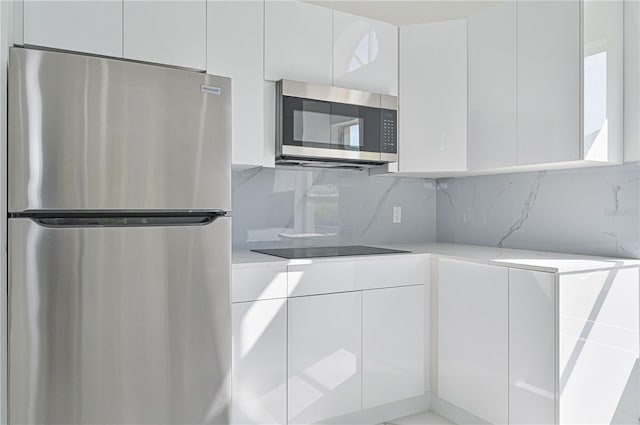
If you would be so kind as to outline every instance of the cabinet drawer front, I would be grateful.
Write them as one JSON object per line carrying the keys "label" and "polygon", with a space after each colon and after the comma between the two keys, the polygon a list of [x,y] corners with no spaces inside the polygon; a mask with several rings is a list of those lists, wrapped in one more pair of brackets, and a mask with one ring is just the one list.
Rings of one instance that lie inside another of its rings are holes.
{"label": "cabinet drawer front", "polygon": [[233,267],[232,272],[232,302],[240,302],[287,297],[287,270],[285,265],[253,267]]}
{"label": "cabinet drawer front", "polygon": [[336,262],[330,262],[306,265],[294,265],[288,267],[288,292],[289,296],[297,296],[332,293],[357,290],[355,279],[355,261],[338,261]]}
{"label": "cabinet drawer front", "polygon": [[379,257],[368,259],[359,260],[355,262],[355,271],[356,287],[361,290],[422,284],[426,282],[427,278],[429,263],[427,255],[403,255],[401,256],[387,257],[383,258]]}

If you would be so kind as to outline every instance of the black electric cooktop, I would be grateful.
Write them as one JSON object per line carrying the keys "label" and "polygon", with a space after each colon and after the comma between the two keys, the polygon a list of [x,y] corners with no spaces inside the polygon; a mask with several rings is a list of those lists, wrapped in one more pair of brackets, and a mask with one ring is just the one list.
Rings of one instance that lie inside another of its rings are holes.
{"label": "black electric cooktop", "polygon": [[288,259],[296,259],[320,257],[353,256],[356,255],[371,255],[401,253],[410,253],[410,251],[399,250],[357,245],[352,246],[315,247],[288,248],[274,249],[255,249],[251,251]]}

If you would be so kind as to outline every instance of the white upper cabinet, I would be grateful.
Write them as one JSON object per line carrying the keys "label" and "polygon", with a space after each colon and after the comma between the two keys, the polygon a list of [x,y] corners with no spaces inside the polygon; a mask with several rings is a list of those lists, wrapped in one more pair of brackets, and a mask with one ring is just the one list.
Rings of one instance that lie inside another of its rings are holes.
{"label": "white upper cabinet", "polygon": [[348,88],[393,95],[398,95],[398,27],[388,23],[346,13],[333,11],[333,85]]}
{"label": "white upper cabinet", "polygon": [[622,106],[623,54],[622,31],[623,24],[622,1],[584,1],[572,0],[559,2],[518,1],[518,165],[548,163],[582,160],[604,162],[622,162]]}
{"label": "white upper cabinet", "polygon": [[517,160],[517,92],[516,53],[517,41],[516,16],[517,5],[515,1],[491,3],[468,18],[468,128],[469,170],[478,170],[515,165]]}
{"label": "white upper cabinet", "polygon": [[206,0],[152,0],[148,1],[136,0],[124,0],[123,10],[124,32],[124,58],[171,65],[202,70],[206,70],[207,6]]}
{"label": "white upper cabinet", "polygon": [[580,2],[575,0],[554,2],[519,1],[517,10],[518,72],[518,145],[518,164],[534,164],[576,160],[580,159]]}
{"label": "white upper cabinet", "polygon": [[265,143],[274,144],[273,140],[265,141],[265,109],[275,108],[275,104],[266,106],[266,101],[271,98],[265,95],[265,84],[263,75],[264,1],[230,1],[208,0],[207,5],[207,73],[232,78],[232,164],[244,166],[262,166],[265,161]]}
{"label": "white upper cabinet", "polygon": [[467,27],[465,19],[404,26],[400,29],[400,53],[399,122],[399,172],[436,172],[467,171]]}
{"label": "white upper cabinet", "polygon": [[623,30],[624,24],[623,1],[585,1],[583,8],[583,43],[581,57],[583,64],[583,107],[582,111],[584,124],[583,129],[583,155],[585,160],[616,162],[623,162],[624,114],[623,94],[624,74],[624,37]]}
{"label": "white upper cabinet", "polygon": [[326,85],[332,85],[332,10],[311,4],[295,1],[266,0],[265,5],[265,35],[264,58],[265,62],[264,79],[272,81],[286,79]]}
{"label": "white upper cabinet", "polygon": [[624,93],[624,158],[625,162],[636,161],[640,160],[640,2],[634,1],[624,1]]}
{"label": "white upper cabinet", "polygon": [[34,1],[26,0],[24,4],[23,16],[24,44],[117,57],[122,57],[122,0],[86,1]]}

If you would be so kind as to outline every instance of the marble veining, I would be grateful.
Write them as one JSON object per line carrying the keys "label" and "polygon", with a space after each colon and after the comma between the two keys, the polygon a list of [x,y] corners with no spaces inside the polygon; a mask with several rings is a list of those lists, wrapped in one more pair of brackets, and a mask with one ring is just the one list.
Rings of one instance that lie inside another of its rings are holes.
{"label": "marble veining", "polygon": [[[386,176],[372,177],[365,171],[254,168],[256,169],[234,170],[232,174],[232,214],[233,246],[235,250],[270,247],[305,246],[339,244],[381,244],[415,242],[434,242],[436,238],[436,183],[432,180],[390,177]],[[402,206],[402,223],[392,223],[392,211],[394,206]]]}
{"label": "marble veining", "polygon": [[[539,192],[540,184],[546,173],[545,171],[538,172],[538,174],[529,192],[529,195],[522,208],[520,217],[513,223],[505,235],[500,240],[497,246],[502,247],[505,240],[511,236],[515,232],[519,230],[528,218],[530,212],[534,205]],[[501,194],[505,192],[503,189],[496,198],[496,200],[500,198]]]}
{"label": "marble veining", "polygon": [[623,165],[566,170],[441,179],[437,183],[437,241],[443,242],[609,256],[640,258],[640,163],[628,163]]}

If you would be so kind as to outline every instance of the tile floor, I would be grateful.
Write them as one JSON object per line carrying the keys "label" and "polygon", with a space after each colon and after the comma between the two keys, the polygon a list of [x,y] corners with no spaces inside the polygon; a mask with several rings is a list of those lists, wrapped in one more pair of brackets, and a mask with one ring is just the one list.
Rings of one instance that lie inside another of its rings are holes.
{"label": "tile floor", "polygon": [[397,419],[387,424],[388,425],[454,425],[454,423],[431,411],[427,411],[414,415],[403,418]]}

